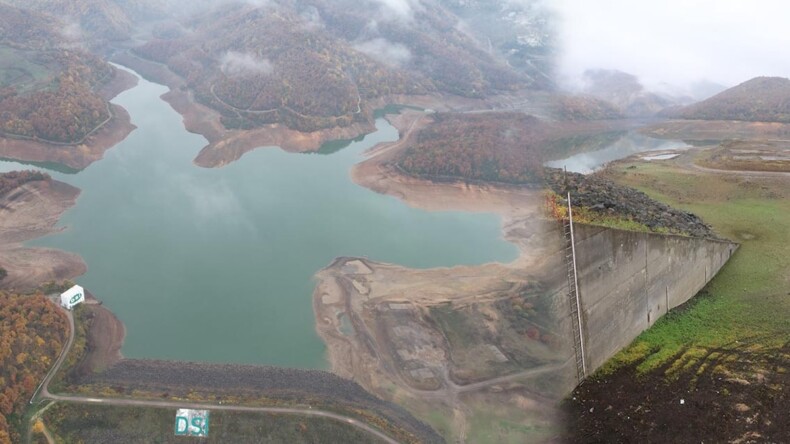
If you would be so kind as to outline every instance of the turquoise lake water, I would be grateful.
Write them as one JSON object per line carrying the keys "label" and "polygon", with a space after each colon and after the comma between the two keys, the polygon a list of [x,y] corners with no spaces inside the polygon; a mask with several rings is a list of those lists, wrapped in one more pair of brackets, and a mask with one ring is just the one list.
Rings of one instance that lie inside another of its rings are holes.
{"label": "turquoise lake water", "polygon": [[[494,261],[509,262],[517,257],[517,248],[503,239],[498,215],[457,212],[430,212],[411,208],[394,197],[381,195],[354,184],[348,174],[352,165],[362,160],[362,152],[380,142],[398,140],[397,130],[382,119],[376,120],[377,131],[346,145],[335,143],[323,150],[326,154],[292,154],[276,148],[259,149],[245,155],[241,160],[219,169],[202,169],[191,162],[207,141],[185,130],[180,116],[160,98],[167,88],[141,79],[139,85],[112,100],[128,110],[137,129],[125,141],[106,152],[104,159],[79,172],[47,170],[53,177],[83,190],[76,204],[60,221],[68,230],[30,243],[78,253],[88,265],[89,272],[75,280],[101,299],[125,324],[128,332],[122,352],[126,357],[265,364],[309,368],[326,368],[325,347],[315,332],[312,304],[313,274],[339,256],[359,256],[418,268],[480,264]],[[0,171],[32,167],[9,161],[0,161]]]}

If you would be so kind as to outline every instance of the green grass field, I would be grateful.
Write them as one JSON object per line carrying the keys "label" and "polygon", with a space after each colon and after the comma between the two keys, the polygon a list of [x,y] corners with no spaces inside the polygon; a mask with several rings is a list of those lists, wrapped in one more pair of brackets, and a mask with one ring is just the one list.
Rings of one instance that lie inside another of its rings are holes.
{"label": "green grass field", "polygon": [[4,46],[0,46],[0,88],[11,86],[17,89],[18,93],[25,93],[50,87],[57,70],[52,61],[48,63],[42,59],[42,54],[37,52],[21,50]]}
{"label": "green grass field", "polygon": [[746,343],[753,349],[775,349],[790,341],[790,206],[790,180],[773,178],[757,179],[732,175],[694,174],[683,171],[669,164],[623,163],[611,169],[606,173],[617,182],[637,188],[655,199],[699,215],[721,235],[741,243],[740,249],[702,292],[685,307],[670,313],[641,335],[628,347],[617,355],[601,370],[604,374],[631,363],[639,362],[637,371],[642,373],[670,363],[666,371],[669,376],[705,358],[712,349]]}
{"label": "green grass field", "polygon": [[285,415],[213,411],[210,415],[208,438],[191,438],[175,435],[175,409],[98,406],[91,405],[56,403],[43,414],[43,422],[59,442],[68,443],[91,442],[144,443],[183,443],[187,442],[214,443],[379,443],[377,439],[364,432],[338,421],[324,418],[311,418],[295,415]]}

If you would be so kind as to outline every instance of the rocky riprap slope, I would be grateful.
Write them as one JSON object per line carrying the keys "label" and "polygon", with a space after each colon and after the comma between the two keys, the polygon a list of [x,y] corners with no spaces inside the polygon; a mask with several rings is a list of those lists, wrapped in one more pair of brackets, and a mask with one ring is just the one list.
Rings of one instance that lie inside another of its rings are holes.
{"label": "rocky riprap slope", "polygon": [[629,187],[621,186],[595,174],[586,175],[547,168],[545,174],[547,185],[552,191],[564,197],[570,192],[574,207],[583,207],[602,215],[630,219],[645,226],[652,231],[670,230],[670,232],[683,233],[693,237],[718,238],[709,226],[694,214],[676,209],[654,200],[644,193]]}

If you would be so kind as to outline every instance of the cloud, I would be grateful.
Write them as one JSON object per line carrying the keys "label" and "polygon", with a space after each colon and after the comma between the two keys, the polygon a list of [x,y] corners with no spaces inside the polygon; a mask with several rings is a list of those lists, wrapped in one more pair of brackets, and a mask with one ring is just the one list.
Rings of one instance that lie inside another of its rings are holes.
{"label": "cloud", "polygon": [[225,74],[230,76],[241,75],[269,75],[273,70],[273,65],[267,58],[260,58],[253,54],[249,53],[243,53],[232,51],[227,51],[221,58],[219,62],[221,71]]}
{"label": "cloud", "polygon": [[82,40],[83,36],[83,32],[81,27],[79,23],[75,20],[65,20],[63,25],[60,29],[61,35],[68,40],[75,41]]}
{"label": "cloud", "polygon": [[394,43],[382,38],[374,39],[355,44],[353,48],[369,56],[382,63],[396,67],[401,67],[408,63],[412,57],[411,51],[405,46],[399,43]]}
{"label": "cloud", "polygon": [[676,85],[689,85],[696,80],[705,79],[731,86],[759,75],[790,76],[790,58],[782,56],[790,44],[790,32],[785,22],[790,13],[790,3],[782,0],[762,0],[757,2],[710,0],[668,0],[661,2],[647,2],[628,0],[558,0],[551,4],[557,14],[560,49],[558,68],[567,83],[589,68],[615,69],[635,74],[649,88],[664,82]]}
{"label": "cloud", "polygon": [[175,186],[173,190],[178,190],[178,195],[186,197],[192,208],[191,219],[198,229],[208,229],[221,225],[236,229],[241,229],[254,234],[258,231],[248,211],[228,184],[223,180],[215,181],[204,181],[189,175],[179,174],[170,179]]}
{"label": "cloud", "polygon": [[65,17],[60,17],[61,25],[58,30],[63,39],[62,45],[66,48],[83,48],[84,46],[86,34],[81,26],[79,21],[75,18],[70,16],[63,16]]}
{"label": "cloud", "polygon": [[271,0],[245,0],[245,3],[258,7],[266,7],[270,6],[271,2]]}
{"label": "cloud", "polygon": [[375,3],[379,4],[382,9],[382,13],[379,18],[385,21],[396,19],[407,20],[413,19],[414,13],[415,11],[420,12],[423,8],[419,0],[374,0]]}
{"label": "cloud", "polygon": [[313,30],[323,28],[325,26],[319,11],[315,6],[309,5],[299,13],[299,16],[302,20],[304,29],[309,30]]}

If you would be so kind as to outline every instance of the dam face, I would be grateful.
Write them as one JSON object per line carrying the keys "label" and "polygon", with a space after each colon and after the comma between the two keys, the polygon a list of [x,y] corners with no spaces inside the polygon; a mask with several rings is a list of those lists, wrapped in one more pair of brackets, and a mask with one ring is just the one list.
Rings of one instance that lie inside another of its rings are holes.
{"label": "dam face", "polygon": [[[716,274],[736,250],[737,244],[726,241],[620,230],[602,227],[575,224],[576,262],[585,359],[588,376],[670,310],[686,302],[699,292]],[[568,327],[563,329],[571,334],[570,322],[577,322],[577,316],[569,314],[560,321]],[[570,306],[565,293],[565,303]]]}

